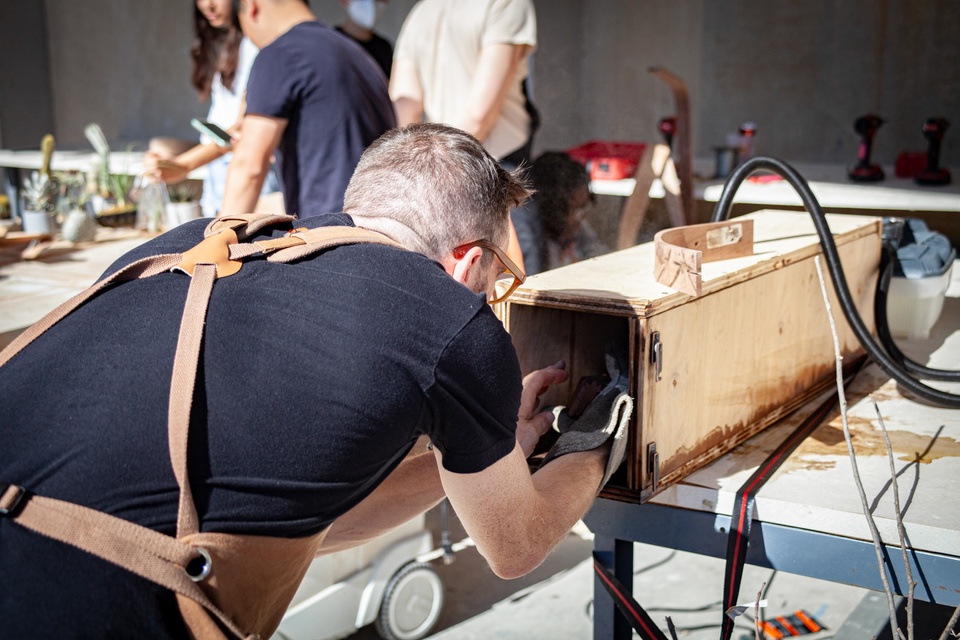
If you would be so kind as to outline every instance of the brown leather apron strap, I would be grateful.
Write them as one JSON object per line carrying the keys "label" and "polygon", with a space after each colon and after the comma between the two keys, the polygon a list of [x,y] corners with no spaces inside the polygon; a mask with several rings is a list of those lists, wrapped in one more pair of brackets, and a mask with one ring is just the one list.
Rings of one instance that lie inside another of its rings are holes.
{"label": "brown leather apron strap", "polygon": [[306,230],[293,233],[289,237],[300,239],[302,243],[279,249],[269,255],[268,260],[272,262],[289,263],[303,258],[328,248],[348,244],[369,243],[404,248],[399,244],[385,235],[375,231],[356,227],[334,226]]}
{"label": "brown leather apron strap", "polygon": [[180,497],[177,526],[177,538],[199,532],[199,520],[192,497],[187,468],[187,448],[191,410],[207,308],[217,273],[216,264],[200,263],[194,266],[181,321],[169,396],[168,417],[168,435],[171,460],[175,476],[180,487]]}
{"label": "brown leather apron strap", "polygon": [[[166,535],[102,512],[78,505],[41,496],[16,497],[18,503],[13,507],[12,516],[17,523],[42,535],[70,545],[96,556],[195,601],[211,612],[228,630],[239,638],[249,637],[215,606],[201,589],[195,578],[208,574],[211,568],[203,550]],[[10,501],[20,487],[11,487],[1,496]]]}
{"label": "brown leather apron strap", "polygon": [[297,219],[293,216],[278,214],[236,214],[221,216],[212,220],[205,230],[205,236],[213,235],[227,228],[237,230],[239,238],[245,240],[253,235],[263,228],[284,223],[292,223]]}
{"label": "brown leather apron strap", "polygon": [[332,226],[312,229],[295,230],[288,234],[278,238],[254,242],[233,244],[229,246],[229,260],[241,260],[251,255],[262,254],[267,255],[270,262],[289,263],[309,256],[331,247],[348,244],[367,243],[378,244],[403,248],[399,244],[379,232],[355,227]]}
{"label": "brown leather apron strap", "polygon": [[57,322],[94,295],[109,285],[114,283],[149,277],[168,270],[182,260],[180,254],[163,254],[142,259],[130,264],[84,290],[63,303],[20,334],[0,353],[0,366],[2,366],[29,344]]}

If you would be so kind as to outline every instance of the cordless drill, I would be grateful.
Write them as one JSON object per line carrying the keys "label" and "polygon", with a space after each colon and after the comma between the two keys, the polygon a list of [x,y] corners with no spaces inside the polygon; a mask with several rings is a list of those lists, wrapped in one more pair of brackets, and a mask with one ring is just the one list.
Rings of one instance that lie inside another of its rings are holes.
{"label": "cordless drill", "polygon": [[945,185],[951,182],[950,172],[945,168],[939,168],[940,144],[949,123],[944,118],[933,117],[925,120],[921,129],[924,136],[928,141],[927,166],[915,175],[914,179],[918,184],[929,185]]}
{"label": "cordless drill", "polygon": [[862,137],[858,150],[858,162],[856,166],[848,171],[848,177],[855,182],[872,182],[884,180],[884,173],[881,167],[870,162],[873,140],[878,129],[886,121],[871,113],[858,117],[854,124],[855,131]]}
{"label": "cordless drill", "polygon": [[663,137],[665,142],[668,147],[672,147],[672,141],[676,131],[676,118],[673,116],[669,116],[660,119],[658,123],[658,129]]}

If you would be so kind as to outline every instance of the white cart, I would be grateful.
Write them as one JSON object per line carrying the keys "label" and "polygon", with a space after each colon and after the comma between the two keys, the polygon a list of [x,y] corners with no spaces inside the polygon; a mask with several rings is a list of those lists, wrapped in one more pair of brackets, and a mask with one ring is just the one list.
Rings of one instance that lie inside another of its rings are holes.
{"label": "white cart", "polygon": [[316,558],[311,565],[275,635],[275,640],[335,640],[349,635],[372,622],[384,640],[417,640],[426,636],[439,619],[444,599],[444,587],[439,576],[429,564],[416,559],[433,550],[432,536],[425,526],[425,516],[421,515],[386,535],[358,547]]}

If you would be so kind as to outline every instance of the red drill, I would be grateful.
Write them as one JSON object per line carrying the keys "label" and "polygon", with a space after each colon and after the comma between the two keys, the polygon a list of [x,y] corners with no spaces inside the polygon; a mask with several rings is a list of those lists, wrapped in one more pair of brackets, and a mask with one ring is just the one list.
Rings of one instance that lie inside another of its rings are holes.
{"label": "red drill", "polygon": [[858,182],[872,182],[884,180],[884,173],[881,167],[870,162],[873,140],[877,130],[886,121],[872,113],[858,117],[854,124],[855,131],[862,136],[858,151],[858,163],[854,168],[848,171],[848,175],[851,180]]}

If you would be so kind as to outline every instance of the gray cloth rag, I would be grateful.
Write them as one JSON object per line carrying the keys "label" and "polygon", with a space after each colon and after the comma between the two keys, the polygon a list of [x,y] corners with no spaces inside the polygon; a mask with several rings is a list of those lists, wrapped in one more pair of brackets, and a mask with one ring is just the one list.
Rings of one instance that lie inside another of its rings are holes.
{"label": "gray cloth rag", "polygon": [[604,486],[623,461],[626,455],[627,429],[633,409],[633,400],[628,393],[629,379],[625,355],[609,353],[604,357],[610,381],[577,419],[571,418],[564,407],[554,407],[554,429],[560,432],[560,436],[544,458],[541,466],[553,459],[568,453],[592,450],[602,445],[612,437],[613,443],[600,487]]}

